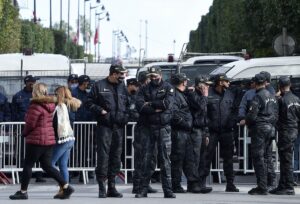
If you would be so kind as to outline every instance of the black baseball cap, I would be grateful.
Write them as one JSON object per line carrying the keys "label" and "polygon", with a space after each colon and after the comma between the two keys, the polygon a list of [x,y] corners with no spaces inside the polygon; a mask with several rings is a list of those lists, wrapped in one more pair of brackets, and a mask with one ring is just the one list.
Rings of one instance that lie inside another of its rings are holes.
{"label": "black baseball cap", "polygon": [[76,74],[71,74],[70,76],[69,74],[68,81],[68,82],[74,80],[78,80],[78,75]]}
{"label": "black baseball cap", "polygon": [[124,73],[128,72],[128,70],[120,64],[112,64],[110,67],[110,73]]}
{"label": "black baseball cap", "polygon": [[213,84],[212,80],[211,82],[208,76],[204,75],[198,75],[195,79],[195,83],[196,87],[199,83],[204,83],[208,85],[209,85]]}
{"label": "black baseball cap", "polygon": [[81,84],[84,82],[90,82],[90,77],[87,75],[82,75],[78,77],[78,83]]}
{"label": "black baseball cap", "polygon": [[172,84],[177,85],[183,82],[184,81],[189,80],[189,79],[186,75],[185,73],[178,73],[173,75],[172,74],[171,80]]}
{"label": "black baseball cap", "polygon": [[32,76],[33,75],[27,75],[24,79],[24,83],[26,84],[28,82],[35,82],[40,79],[40,78]]}
{"label": "black baseball cap", "polygon": [[131,78],[126,80],[127,86],[130,85],[140,86],[139,85],[139,83],[136,78]]}
{"label": "black baseball cap", "polygon": [[269,72],[265,71],[262,71],[259,73],[265,75],[266,81],[269,82],[271,81],[271,74]]}
{"label": "black baseball cap", "polygon": [[214,76],[214,80],[215,82],[222,81],[231,81],[231,79],[227,77],[228,76],[224,73],[219,73],[221,74],[218,74]]}
{"label": "black baseball cap", "polygon": [[254,82],[260,84],[261,84],[267,81],[266,76],[264,73],[258,73],[260,74],[256,74],[254,78]]}
{"label": "black baseball cap", "polygon": [[148,75],[160,75],[162,72],[161,68],[157,66],[152,66],[154,67],[150,67],[148,70]]}
{"label": "black baseball cap", "polygon": [[279,79],[279,86],[281,87],[290,86],[291,84],[290,77],[288,76],[281,76]]}

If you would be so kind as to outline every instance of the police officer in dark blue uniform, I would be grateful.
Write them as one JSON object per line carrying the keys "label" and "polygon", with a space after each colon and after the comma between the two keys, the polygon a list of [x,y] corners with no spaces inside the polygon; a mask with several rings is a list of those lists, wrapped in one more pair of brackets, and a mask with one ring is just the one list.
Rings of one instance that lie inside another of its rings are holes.
{"label": "police officer in dark blue uniform", "polygon": [[209,123],[208,121],[210,135],[209,140],[209,144],[207,149],[206,166],[204,176],[207,177],[210,171],[210,165],[213,160],[218,142],[220,143],[220,156],[224,159],[223,167],[226,178],[227,183],[225,192],[239,192],[239,190],[234,184],[233,157],[234,147],[233,128],[236,123],[234,116],[234,96],[230,90],[228,90],[230,81],[225,74],[219,74],[214,77],[214,86],[209,91],[207,112]]}
{"label": "police officer in dark blue uniform", "polygon": [[246,117],[246,124],[248,125],[249,131],[251,135],[251,150],[253,159],[253,163],[255,172],[257,179],[257,186],[249,191],[248,194],[253,195],[267,195],[267,162],[265,158],[265,155],[268,150],[268,146],[274,134],[274,126],[277,120],[278,114],[277,102],[274,96],[273,97],[266,88],[266,79],[265,75],[260,73],[255,75],[256,93],[252,101],[250,106],[249,111]]}
{"label": "police officer in dark blue uniform", "polygon": [[[124,81],[127,70],[121,65],[111,65],[109,75],[108,77],[96,82],[92,88],[87,100],[86,105],[95,115],[97,122],[97,165],[95,171],[99,187],[99,198],[112,197],[116,197],[121,198],[123,195],[116,190],[115,185],[115,176],[119,173],[121,165],[121,160],[122,146],[124,134],[124,127],[128,120],[128,96]],[[105,179],[108,178],[108,188],[106,193]]]}
{"label": "police officer in dark blue uniform", "polygon": [[272,194],[283,195],[294,195],[295,193],[293,183],[293,154],[294,150],[293,147],[298,135],[298,126],[300,118],[300,99],[292,93],[290,89],[291,85],[290,77],[286,76],[283,76],[279,78],[280,97],[278,101],[279,109],[279,116],[277,124],[278,130],[278,147],[280,162],[280,178],[278,187],[268,192]]}
{"label": "police officer in dark blue uniform", "polygon": [[136,78],[131,78],[126,80],[127,84],[127,89],[129,98],[129,122],[137,122],[138,118],[139,118],[139,114],[136,108],[136,100],[137,94],[139,87],[139,83]]}
{"label": "police officer in dark blue uniform", "polygon": [[24,79],[25,87],[20,91],[15,94],[12,99],[12,120],[15,121],[24,121],[25,114],[28,108],[30,103],[30,99],[32,98],[32,94],[33,86],[39,78],[34,77],[31,75],[27,75]]}
{"label": "police officer in dark blue uniform", "polygon": [[158,154],[158,159],[160,163],[162,185],[165,198],[176,198],[172,191],[171,174],[171,164],[170,160],[171,146],[171,129],[170,125],[172,117],[172,109],[174,101],[174,89],[170,84],[162,80],[162,73],[160,67],[151,67],[149,70],[149,74],[151,82],[139,90],[137,98],[137,109],[140,113],[141,133],[146,140],[143,144],[144,146],[144,156],[142,186],[141,194],[136,194],[136,198],[147,197],[148,187],[151,176],[151,165],[156,144],[157,144]]}
{"label": "police officer in dark blue uniform", "polygon": [[75,89],[78,85],[78,75],[76,74],[71,74],[68,76],[67,83],[68,81],[68,86],[70,90]]}
{"label": "police officer in dark blue uniform", "polygon": [[[82,75],[78,77],[74,75],[70,75],[68,81],[75,82],[70,85],[74,87],[71,89],[72,93],[72,96],[80,100],[82,104],[79,109],[75,112],[69,112],[70,121],[71,121],[72,125],[74,121],[86,121],[84,122],[94,121],[94,114],[84,105],[88,98],[88,90],[90,90],[90,77],[86,75]],[[84,165],[88,167],[95,167],[95,155],[94,157],[93,152],[95,142],[95,138],[92,138],[93,134],[88,135],[91,127],[84,126],[78,125],[80,126],[74,126],[74,130],[75,134],[77,133],[81,133],[81,137],[76,140],[77,147],[81,147],[84,149],[78,149],[77,153],[79,153],[75,155],[80,155],[80,157],[76,159],[76,162],[81,163],[80,165]],[[93,171],[88,173],[89,178],[93,178]],[[81,173],[78,181],[83,182],[82,174]],[[77,82],[79,86],[74,86]],[[78,150],[83,150],[82,152]]]}

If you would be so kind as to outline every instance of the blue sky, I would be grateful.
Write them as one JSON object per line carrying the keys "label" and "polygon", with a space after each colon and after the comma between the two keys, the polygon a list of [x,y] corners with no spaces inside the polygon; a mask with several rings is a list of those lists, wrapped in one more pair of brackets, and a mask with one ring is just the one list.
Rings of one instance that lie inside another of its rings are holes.
{"label": "blue sky", "polygon": [[[188,42],[190,30],[195,30],[201,20],[201,16],[206,14],[212,4],[213,0],[100,0],[110,14],[110,21],[100,20],[100,37],[101,45],[100,52],[102,57],[110,57],[112,54],[112,30],[122,30],[128,39],[129,45],[135,47],[136,49],[145,48],[145,21],[147,20],[148,24],[147,28],[148,32],[148,46],[147,53],[148,57],[167,57],[168,53],[174,53],[178,58],[183,43]],[[42,19],[41,23],[46,27],[49,27],[49,0],[36,0],[37,8],[37,17]],[[21,14],[23,18],[31,18],[33,9],[33,0],[18,0],[21,7]],[[78,0],[70,0],[71,4],[71,17],[70,22],[72,27],[76,29],[76,21],[78,13]],[[53,7],[52,16],[53,24],[60,21],[60,0],[52,0]],[[89,19],[90,11],[89,7],[97,5],[95,0],[91,0],[86,3],[86,18]],[[63,20],[67,22],[67,4],[68,0],[63,0]],[[94,30],[95,8],[92,12],[92,30]],[[83,15],[83,10],[84,0],[80,0],[80,14]],[[125,42],[123,42],[121,51],[122,55],[125,54]],[[133,56],[138,57],[138,51]],[[141,47],[139,35],[141,34]],[[174,45],[174,39],[176,42]],[[92,52],[93,54],[93,45]]]}

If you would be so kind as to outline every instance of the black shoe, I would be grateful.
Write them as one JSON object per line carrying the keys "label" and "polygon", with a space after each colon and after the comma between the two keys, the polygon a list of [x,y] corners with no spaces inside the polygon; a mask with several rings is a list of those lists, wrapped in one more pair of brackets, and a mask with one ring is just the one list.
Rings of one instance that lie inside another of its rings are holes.
{"label": "black shoe", "polygon": [[153,189],[149,184],[147,191],[148,189],[148,193],[156,193],[159,192],[155,189]]}
{"label": "black shoe", "polygon": [[295,191],[292,189],[285,189],[277,187],[277,188],[274,189],[268,192],[271,194],[278,195],[295,195]]}
{"label": "black shoe", "polygon": [[200,193],[201,192],[201,188],[198,182],[190,182],[189,191],[193,193]]}
{"label": "black shoe", "polygon": [[133,186],[132,193],[133,194],[139,194],[140,192],[140,188],[137,186]]}
{"label": "black shoe", "polygon": [[228,184],[227,183],[225,192],[239,192],[239,189],[233,184]]}
{"label": "black shoe", "polygon": [[209,193],[213,190],[212,187],[202,187],[200,191],[200,193],[205,194]]}
{"label": "black shoe", "polygon": [[141,192],[135,195],[135,198],[146,198],[147,196],[147,191],[143,190]]}
{"label": "black shoe", "polygon": [[117,188],[108,188],[107,193],[107,197],[109,197],[122,198],[124,196],[115,189]]}
{"label": "black shoe", "polygon": [[264,190],[258,187],[254,188],[252,188],[249,192],[248,190],[248,194],[253,195],[267,195],[268,194],[267,190]]}
{"label": "black shoe", "polygon": [[74,191],[74,188],[69,185],[68,186],[66,189],[63,189],[62,193],[59,198],[60,199],[69,199],[71,195]]}
{"label": "black shoe", "polygon": [[178,185],[172,188],[173,193],[186,193],[186,192],[181,185]]}
{"label": "black shoe", "polygon": [[40,183],[45,183],[47,181],[41,177],[37,177],[35,182]]}
{"label": "black shoe", "polygon": [[166,192],[168,193],[164,193],[164,198],[176,198],[176,195],[172,192]]}
{"label": "black shoe", "polygon": [[12,200],[27,200],[28,199],[28,195],[27,192],[23,193],[21,191],[17,191],[14,195],[10,195],[9,198]]}
{"label": "black shoe", "polygon": [[63,190],[61,187],[56,195],[55,194],[53,198],[56,199],[60,199],[61,196],[63,192]]}

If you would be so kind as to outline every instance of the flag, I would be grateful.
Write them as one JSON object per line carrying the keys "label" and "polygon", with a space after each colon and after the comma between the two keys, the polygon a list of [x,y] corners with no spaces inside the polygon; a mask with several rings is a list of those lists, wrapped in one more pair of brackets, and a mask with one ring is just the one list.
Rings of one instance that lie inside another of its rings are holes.
{"label": "flag", "polygon": [[94,40],[94,45],[96,45],[97,44],[99,39],[97,38],[99,38],[98,34],[99,36],[98,32],[98,28],[97,28],[95,33]]}

